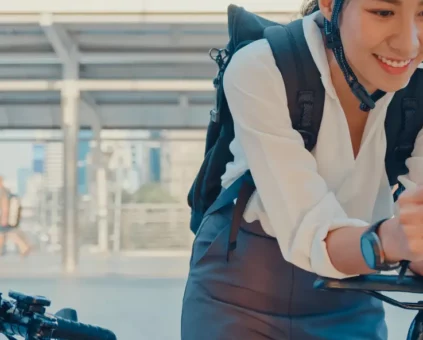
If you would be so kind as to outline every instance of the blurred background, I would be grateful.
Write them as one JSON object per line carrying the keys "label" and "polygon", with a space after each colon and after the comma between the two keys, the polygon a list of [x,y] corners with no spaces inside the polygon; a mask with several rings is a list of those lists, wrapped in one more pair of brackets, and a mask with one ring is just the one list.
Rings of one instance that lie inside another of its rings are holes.
{"label": "blurred background", "polygon": [[[93,0],[53,1],[16,0],[0,3],[0,172],[7,188],[21,199],[22,209],[20,228],[31,246],[31,252],[21,256],[17,245],[7,238],[0,259],[0,291],[5,293],[10,289],[47,296],[52,299],[52,311],[68,306],[78,309],[81,321],[102,325],[115,331],[119,339],[156,340],[178,340],[181,303],[193,236],[189,229],[190,211],[185,198],[203,159],[206,129],[214,102],[213,79],[218,68],[208,55],[211,48],[224,48],[228,40],[226,9],[230,2],[224,0],[209,2],[189,0],[134,0],[106,1]],[[240,0],[235,3],[279,22],[288,22],[297,15],[302,0]],[[396,320],[391,339],[401,339],[413,314],[388,308],[388,319]]]}

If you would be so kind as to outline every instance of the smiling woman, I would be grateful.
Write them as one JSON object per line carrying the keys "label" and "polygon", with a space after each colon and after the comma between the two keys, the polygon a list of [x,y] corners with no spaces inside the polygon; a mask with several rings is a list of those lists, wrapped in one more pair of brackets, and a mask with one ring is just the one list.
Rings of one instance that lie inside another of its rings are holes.
{"label": "smiling woman", "polygon": [[[226,169],[221,178],[221,194],[206,212],[199,226],[194,243],[182,314],[182,340],[271,339],[331,340],[388,339],[382,303],[372,297],[348,292],[332,293],[312,290],[317,275],[339,279],[396,268],[401,260],[409,260],[413,271],[423,273],[423,99],[418,94],[422,93],[423,75],[417,68],[423,60],[423,5],[421,0],[320,0],[307,2],[303,8],[304,18],[289,24],[281,32],[289,32],[287,39],[258,39],[237,50],[223,70],[223,86],[230,116],[233,120],[234,137],[229,147],[234,161],[216,165]],[[418,122],[404,132],[411,145],[400,170],[391,179],[387,172],[397,168],[384,160],[388,149],[401,131],[403,116]],[[294,106],[289,93],[299,83],[313,84],[314,79],[325,94],[322,109],[311,99]],[[316,105],[322,116],[317,142],[313,148],[306,148],[305,130],[299,130],[296,113],[313,125]],[[302,66],[313,71],[289,77],[278,68],[286,59],[286,64],[297,70]],[[400,197],[396,216],[391,188],[397,182],[406,189]],[[398,118],[392,131],[385,127],[385,117]],[[299,49],[301,57],[294,59],[287,43]],[[258,19],[244,12],[243,26]],[[276,43],[285,54],[273,54]],[[238,33],[244,33],[240,27],[229,27]],[[402,100],[404,91],[412,96]],[[229,194],[228,205],[221,206]],[[220,144],[218,151],[226,152]],[[237,198],[237,207],[231,206]],[[245,211],[239,208],[245,202]]]}
{"label": "smiling woman", "polygon": [[422,59],[422,51],[420,43],[423,20],[423,8],[420,0],[380,0],[360,1],[355,0],[345,3],[345,10],[349,15],[342,15],[340,28],[345,54],[352,69],[366,89],[370,92],[380,89],[387,92],[395,91],[404,86],[408,81]]}

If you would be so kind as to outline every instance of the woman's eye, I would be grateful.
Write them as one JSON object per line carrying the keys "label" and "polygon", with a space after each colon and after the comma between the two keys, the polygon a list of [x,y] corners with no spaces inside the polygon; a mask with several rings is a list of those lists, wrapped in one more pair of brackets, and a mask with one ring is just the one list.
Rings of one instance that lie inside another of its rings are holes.
{"label": "woman's eye", "polygon": [[373,12],[374,14],[379,16],[382,17],[389,17],[394,15],[394,12],[392,11],[385,10],[381,10],[379,11],[375,11]]}

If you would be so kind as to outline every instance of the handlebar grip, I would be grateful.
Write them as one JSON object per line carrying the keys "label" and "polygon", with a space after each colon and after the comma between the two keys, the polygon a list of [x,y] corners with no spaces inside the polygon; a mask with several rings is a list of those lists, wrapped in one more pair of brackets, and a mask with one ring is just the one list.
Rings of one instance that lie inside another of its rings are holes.
{"label": "handlebar grip", "polygon": [[116,335],[111,331],[97,326],[89,325],[77,322],[64,319],[57,317],[58,327],[53,333],[53,337],[58,339],[65,340],[117,340]]}

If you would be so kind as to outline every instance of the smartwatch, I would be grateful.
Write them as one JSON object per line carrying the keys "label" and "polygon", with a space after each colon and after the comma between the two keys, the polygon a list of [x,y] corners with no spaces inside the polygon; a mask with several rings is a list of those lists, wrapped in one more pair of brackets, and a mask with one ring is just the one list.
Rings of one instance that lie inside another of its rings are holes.
{"label": "smartwatch", "polygon": [[361,248],[361,252],[367,266],[371,269],[379,271],[388,271],[396,269],[402,265],[399,263],[387,263],[381,241],[378,235],[378,231],[380,226],[389,219],[384,219],[372,225],[362,234],[360,242]]}

